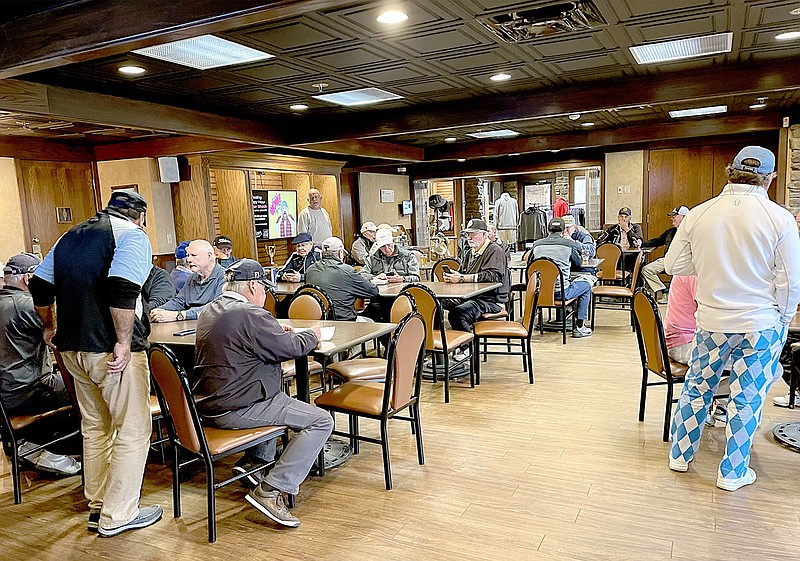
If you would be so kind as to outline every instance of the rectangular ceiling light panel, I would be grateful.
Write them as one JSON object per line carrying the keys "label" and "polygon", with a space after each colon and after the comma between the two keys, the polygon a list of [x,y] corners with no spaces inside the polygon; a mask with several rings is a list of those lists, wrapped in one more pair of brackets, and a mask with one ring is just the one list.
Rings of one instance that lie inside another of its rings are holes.
{"label": "rectangular ceiling light panel", "polygon": [[728,108],[727,105],[720,105],[718,106],[711,106],[681,110],[677,110],[669,111],[670,116],[673,118],[689,117],[707,115],[723,113],[727,112]]}
{"label": "rectangular ceiling light panel", "polygon": [[275,57],[273,55],[224,39],[211,35],[200,36],[132,51],[137,54],[201,70],[209,69],[258,61]]}
{"label": "rectangular ceiling light panel", "polygon": [[314,95],[313,98],[331,103],[349,107],[365,105],[394,100],[403,99],[403,96],[398,95],[376,88],[365,88],[335,93]]}
{"label": "rectangular ceiling light panel", "polygon": [[630,47],[631,52],[638,64],[646,64],[679,60],[730,52],[732,47],[732,32],[718,34],[649,44]]}
{"label": "rectangular ceiling light panel", "polygon": [[476,138],[480,139],[493,138],[504,138],[516,136],[520,134],[516,131],[508,129],[501,129],[499,130],[482,131],[473,133],[467,133],[467,135]]}

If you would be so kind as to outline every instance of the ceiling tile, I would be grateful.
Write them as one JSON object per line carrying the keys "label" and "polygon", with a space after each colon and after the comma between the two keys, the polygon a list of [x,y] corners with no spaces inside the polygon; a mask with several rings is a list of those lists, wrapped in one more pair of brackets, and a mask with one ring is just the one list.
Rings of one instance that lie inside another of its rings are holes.
{"label": "ceiling tile", "polygon": [[298,22],[282,25],[277,25],[246,33],[248,37],[263,44],[274,46],[284,51],[301,48],[305,48],[331,42],[338,42],[343,39],[331,34],[317,29],[305,23]]}
{"label": "ceiling tile", "polygon": [[268,81],[296,76],[303,74],[302,70],[290,66],[279,62],[271,62],[258,66],[235,70],[236,73],[260,80],[264,81]]}
{"label": "ceiling tile", "polygon": [[398,41],[415,52],[424,55],[452,50],[465,47],[478,46],[480,42],[461,29],[455,29],[451,30],[441,31],[418,37]]}
{"label": "ceiling tile", "polygon": [[314,61],[338,69],[344,69],[353,67],[390,61],[391,59],[383,54],[367,48],[358,48],[314,57]]}
{"label": "ceiling tile", "polygon": [[404,67],[369,73],[359,73],[360,77],[366,80],[383,83],[405,80],[409,80],[422,77],[424,75],[419,72],[410,68]]}

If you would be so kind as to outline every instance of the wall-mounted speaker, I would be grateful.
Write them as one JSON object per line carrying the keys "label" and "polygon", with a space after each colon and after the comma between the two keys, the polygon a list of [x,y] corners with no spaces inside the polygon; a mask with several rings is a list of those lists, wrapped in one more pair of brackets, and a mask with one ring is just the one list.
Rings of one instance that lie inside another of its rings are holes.
{"label": "wall-mounted speaker", "polygon": [[174,183],[180,181],[180,176],[178,162],[178,158],[174,157],[159,157],[158,159],[159,175],[160,181],[164,183]]}

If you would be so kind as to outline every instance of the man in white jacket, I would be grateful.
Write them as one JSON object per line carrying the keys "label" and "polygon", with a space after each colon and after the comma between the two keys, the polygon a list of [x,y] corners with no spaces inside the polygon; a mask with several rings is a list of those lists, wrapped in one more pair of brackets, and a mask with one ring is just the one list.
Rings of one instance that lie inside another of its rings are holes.
{"label": "man in white jacket", "polygon": [[768,149],[750,145],[740,151],[726,170],[728,182],[720,195],[692,209],[682,222],[665,258],[665,268],[671,275],[697,275],[697,331],[689,369],[671,426],[670,470],[686,472],[698,448],[706,414],[726,364],[731,361],[726,450],[718,470],[717,486],[723,490],[734,491],[755,481],[756,473],[749,465],[752,440],[760,421],[765,397],[771,385],[782,374],[779,357],[787,335],[787,327],[795,313],[800,299],[800,244],[793,215],[768,199],[766,190],[775,176],[775,157]]}

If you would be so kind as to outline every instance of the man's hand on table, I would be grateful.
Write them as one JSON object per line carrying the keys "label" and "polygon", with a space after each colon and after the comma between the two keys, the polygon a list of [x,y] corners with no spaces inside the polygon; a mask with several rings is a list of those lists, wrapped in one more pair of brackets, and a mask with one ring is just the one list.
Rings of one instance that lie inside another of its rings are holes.
{"label": "man's hand on table", "polygon": [[159,308],[154,308],[150,313],[150,320],[157,323],[168,322],[172,322],[177,321],[177,316],[179,312],[175,311],[164,310]]}

